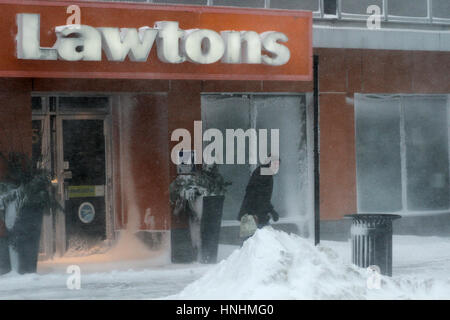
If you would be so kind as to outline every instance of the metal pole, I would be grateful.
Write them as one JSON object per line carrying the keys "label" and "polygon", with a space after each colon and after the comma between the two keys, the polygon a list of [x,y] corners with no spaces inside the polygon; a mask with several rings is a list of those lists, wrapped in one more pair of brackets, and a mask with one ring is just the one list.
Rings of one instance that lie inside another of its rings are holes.
{"label": "metal pole", "polygon": [[319,126],[319,83],[318,74],[319,56],[315,55],[313,57],[313,86],[314,92],[313,96],[314,110],[314,129],[313,127],[314,135],[314,235],[315,245],[318,245],[320,242],[320,156],[319,133],[320,135]]}

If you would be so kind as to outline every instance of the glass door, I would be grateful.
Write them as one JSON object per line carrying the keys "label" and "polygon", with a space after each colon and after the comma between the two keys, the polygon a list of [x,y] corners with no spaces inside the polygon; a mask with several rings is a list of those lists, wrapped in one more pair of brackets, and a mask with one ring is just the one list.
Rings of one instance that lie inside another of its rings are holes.
{"label": "glass door", "polygon": [[105,142],[104,127],[104,119],[100,117],[76,117],[68,118],[63,116],[60,121],[62,137],[62,162],[60,183],[63,184],[64,196],[66,245],[68,250],[85,250],[97,245],[106,238],[106,211],[105,200],[106,178]]}
{"label": "glass door", "polygon": [[110,98],[103,96],[87,96],[65,95],[60,96],[40,94],[32,97],[33,161],[37,165],[47,168],[52,173],[52,183],[55,195],[60,205],[51,209],[49,214],[44,216],[44,221],[41,240],[41,259],[49,259],[55,255],[62,256],[68,251],[88,249],[114,237],[113,216],[110,195],[112,186],[111,171],[111,151],[109,129]]}

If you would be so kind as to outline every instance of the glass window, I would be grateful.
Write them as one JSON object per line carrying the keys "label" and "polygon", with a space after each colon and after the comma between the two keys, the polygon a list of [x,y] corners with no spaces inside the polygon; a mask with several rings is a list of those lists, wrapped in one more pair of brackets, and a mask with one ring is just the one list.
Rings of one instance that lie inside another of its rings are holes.
{"label": "glass window", "polygon": [[274,179],[272,203],[281,216],[288,217],[299,216],[307,218],[306,205],[307,204],[308,184],[307,179],[308,175],[307,166],[306,133],[306,117],[305,96],[261,96],[255,95],[253,103],[256,115],[256,129],[267,129],[268,133],[268,141],[270,141],[270,129],[279,129],[279,148],[281,162],[279,171]]}
{"label": "glass window", "polygon": [[49,111],[52,112],[56,112],[56,110],[57,98],[55,97],[51,97],[47,98],[49,99]]}
{"label": "glass window", "polygon": [[337,11],[337,0],[324,0],[324,9],[323,7],[324,14],[335,15],[336,15]]}
{"label": "glass window", "polygon": [[406,153],[407,190],[407,206],[409,210],[436,210],[449,208],[449,169],[448,146],[448,129],[446,99],[441,97],[405,97],[404,102],[405,131]]}
{"label": "glass window", "polygon": [[152,1],[146,0],[101,0],[104,1],[119,2],[150,2]]}
{"label": "glass window", "polygon": [[382,0],[342,0],[342,12],[344,13],[361,14],[367,14],[367,8],[372,5],[376,5],[380,7],[382,13]]}
{"label": "glass window", "polygon": [[33,166],[38,167],[39,160],[40,161],[42,161],[42,151],[41,153],[42,145],[42,134],[43,136],[42,120],[32,120],[32,158]]}
{"label": "glass window", "polygon": [[387,96],[381,97],[357,95],[355,101],[358,208],[361,212],[432,211],[450,209],[449,141],[448,136],[449,132],[447,96],[405,96],[399,97]]}
{"label": "glass window", "polygon": [[427,0],[388,0],[388,11],[389,15],[399,16],[422,17],[427,17]]}
{"label": "glass window", "polygon": [[43,104],[42,97],[32,97],[31,100],[31,105],[32,111],[42,111]]}
{"label": "glass window", "polygon": [[265,4],[265,0],[244,0],[246,1],[238,0],[214,0],[212,4],[219,6],[230,6],[243,7],[260,8],[264,8]]}
{"label": "glass window", "polygon": [[434,17],[443,18],[450,18],[450,1],[448,0],[433,0],[433,6],[432,8]]}
{"label": "glass window", "polygon": [[[279,129],[279,149],[281,162],[279,170],[274,179],[272,203],[281,217],[293,217],[305,222],[305,230],[308,230],[307,224],[309,223],[307,207],[308,201],[308,176],[306,130],[306,104],[304,95],[289,96],[261,95],[244,95],[228,96],[211,94],[202,96],[202,110],[203,132],[211,128],[220,129],[224,138],[224,162],[226,158],[226,129],[241,129],[245,131],[251,128],[258,134],[260,129],[267,129],[268,143],[270,143],[270,129]],[[232,182],[225,196],[223,215],[223,220],[236,220],[242,203],[250,176],[257,165],[250,165],[248,159],[249,154],[248,139],[246,139],[246,164],[219,164],[219,170],[226,180]],[[237,145],[235,141],[234,147],[235,163],[237,152]],[[270,144],[267,150],[270,151]]]}
{"label": "glass window", "polygon": [[369,98],[362,96],[356,98],[355,108],[356,130],[357,187],[359,212],[389,212],[400,211],[402,207],[401,165],[400,150],[400,99]]}
{"label": "glass window", "polygon": [[103,120],[63,120],[63,140],[64,160],[68,165],[72,175],[67,184],[73,186],[80,186],[105,185],[105,141]]}
{"label": "glass window", "polygon": [[107,110],[109,99],[106,97],[59,97],[59,112],[78,111],[99,111],[106,112]]}
{"label": "glass window", "polygon": [[319,7],[318,4],[319,4],[318,0],[271,0],[270,3],[271,8],[282,9],[292,9],[303,10],[318,11]]}
{"label": "glass window", "polygon": [[[217,95],[203,95],[201,104],[202,112],[203,132],[210,128],[214,128],[220,130],[224,138],[222,142],[226,143],[226,129],[240,129],[247,130],[250,126],[249,118],[250,110],[250,99],[243,96],[229,97]],[[219,169],[226,181],[232,182],[232,184],[228,189],[225,199],[224,206],[223,219],[228,220],[236,220],[245,192],[246,185],[250,176],[251,170],[247,159],[245,164],[223,164],[219,165]],[[236,160],[237,148],[236,143],[234,149],[235,158]],[[223,156],[225,161],[225,144]],[[248,154],[246,149],[246,156]]]}
{"label": "glass window", "polygon": [[152,2],[156,3],[175,4],[194,5],[205,5],[207,4],[207,0],[155,0]]}

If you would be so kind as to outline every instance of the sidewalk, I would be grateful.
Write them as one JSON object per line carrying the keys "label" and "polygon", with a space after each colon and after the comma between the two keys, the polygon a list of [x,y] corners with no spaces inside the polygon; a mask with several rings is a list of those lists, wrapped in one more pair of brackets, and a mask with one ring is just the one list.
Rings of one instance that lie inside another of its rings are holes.
{"label": "sidewalk", "polygon": [[[165,264],[157,259],[114,262],[85,262],[80,264],[82,274],[80,290],[67,290],[66,281],[70,275],[65,273],[67,266],[75,262],[71,259],[64,262],[58,261],[39,263],[38,274],[24,275],[9,274],[0,277],[0,299],[156,299],[176,294],[188,285],[198,279],[214,266],[211,265],[193,264]],[[393,243],[393,269],[394,279],[401,281],[408,279],[416,279],[418,284],[422,286],[431,283],[443,288],[438,297],[450,299],[450,292],[445,292],[447,287],[442,284],[450,278],[450,238],[432,237],[394,236]],[[331,248],[345,261],[350,261],[350,242],[323,241],[322,246]],[[238,246],[221,245],[219,251],[219,259],[226,259]]]}

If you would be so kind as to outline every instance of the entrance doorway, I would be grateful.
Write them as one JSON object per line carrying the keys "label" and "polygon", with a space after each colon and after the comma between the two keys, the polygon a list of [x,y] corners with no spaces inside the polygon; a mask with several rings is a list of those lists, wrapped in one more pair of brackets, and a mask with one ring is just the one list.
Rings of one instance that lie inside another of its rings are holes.
{"label": "entrance doorway", "polygon": [[37,165],[47,168],[52,174],[53,183],[60,208],[52,208],[51,212],[44,217],[43,231],[41,239],[41,259],[49,258],[55,255],[64,255],[68,250],[75,251],[84,251],[103,244],[105,240],[111,239],[113,235],[111,199],[110,158],[109,121],[110,99],[106,97],[50,96],[41,95],[32,97],[33,120],[33,158]]}

